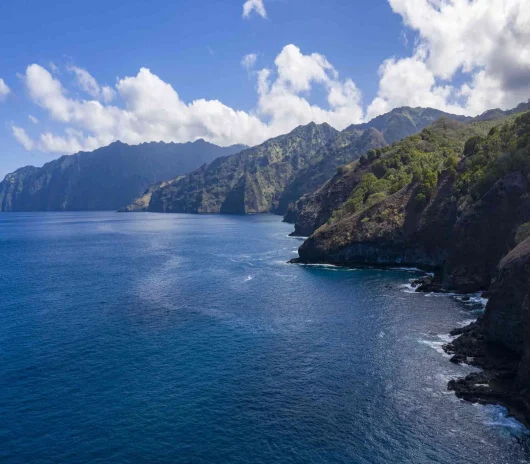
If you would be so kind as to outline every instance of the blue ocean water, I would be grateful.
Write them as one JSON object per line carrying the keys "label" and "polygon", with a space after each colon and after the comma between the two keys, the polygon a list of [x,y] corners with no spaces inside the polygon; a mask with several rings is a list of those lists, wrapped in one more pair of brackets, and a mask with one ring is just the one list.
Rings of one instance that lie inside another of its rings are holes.
{"label": "blue ocean water", "polygon": [[5,463],[395,463],[508,463],[529,462],[528,437],[521,425],[505,416],[502,408],[475,406],[461,401],[445,390],[448,379],[471,371],[468,367],[452,365],[440,350],[449,330],[476,315],[477,307],[446,296],[408,294],[404,285],[417,274],[411,271],[347,270],[330,267],[288,265],[301,241],[287,237],[292,228],[273,216],[242,217],[96,213],[1,214],[0,229],[0,462]]}

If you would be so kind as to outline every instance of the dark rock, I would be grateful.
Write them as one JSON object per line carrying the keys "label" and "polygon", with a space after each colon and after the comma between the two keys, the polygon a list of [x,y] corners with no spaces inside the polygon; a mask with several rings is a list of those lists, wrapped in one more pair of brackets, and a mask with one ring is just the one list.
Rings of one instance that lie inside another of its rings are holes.
{"label": "dark rock", "polygon": [[459,364],[466,363],[467,361],[467,357],[464,355],[456,354],[458,355],[454,355],[449,361],[455,364]]}
{"label": "dark rock", "polygon": [[416,288],[416,292],[425,293],[432,293],[430,292],[439,293],[444,291],[439,276],[433,275],[428,275],[415,280],[411,284]]}
{"label": "dark rock", "polygon": [[514,249],[502,261],[490,291],[491,295],[484,315],[481,319],[467,327],[455,330],[451,334],[461,336],[444,348],[448,353],[460,357],[472,358],[470,363],[483,369],[483,372],[471,374],[464,378],[450,382],[449,387],[461,398],[474,402],[498,404],[505,405],[513,416],[530,426],[530,237]]}
{"label": "dark rock", "polygon": [[496,268],[500,260],[515,244],[515,234],[518,226],[530,219],[530,198],[526,195],[529,190],[529,184],[527,178],[518,172],[512,172],[496,182],[478,202],[467,208],[455,224],[452,237],[452,243],[445,268],[444,285],[449,288],[454,288],[466,293],[471,293],[487,288],[496,272]]}
{"label": "dark rock", "polygon": [[466,326],[452,330],[450,333],[451,336],[458,336],[476,330],[478,327],[479,322],[477,321]]}

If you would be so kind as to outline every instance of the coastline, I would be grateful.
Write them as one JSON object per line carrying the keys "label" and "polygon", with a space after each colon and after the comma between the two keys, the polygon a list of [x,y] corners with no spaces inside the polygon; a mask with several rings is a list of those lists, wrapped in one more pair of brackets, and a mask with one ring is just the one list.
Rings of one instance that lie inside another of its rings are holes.
{"label": "coastline", "polygon": [[460,378],[450,380],[447,385],[447,389],[463,400],[475,404],[501,406],[507,409],[507,417],[512,417],[530,430],[530,406],[514,387],[520,360],[517,354],[500,345],[488,343],[481,327],[481,323],[491,288],[471,294],[466,292],[447,290],[443,288],[440,268],[430,269],[416,266],[365,264],[318,262],[308,262],[298,257],[291,259],[288,263],[306,266],[329,266],[353,269],[372,269],[389,270],[394,269],[413,270],[425,274],[420,277],[409,281],[407,293],[430,293],[457,297],[460,301],[465,302],[477,297],[484,300],[484,310],[478,318],[470,323],[461,327],[454,328],[447,335],[456,338],[442,346],[443,351],[452,358],[448,361],[457,364],[464,364],[481,369],[481,371],[472,373]]}
{"label": "coastline", "polygon": [[478,320],[464,327],[452,330],[449,335],[458,337],[451,342],[443,346],[444,351],[452,357],[450,361],[457,364],[465,364],[479,368],[481,372],[471,373],[465,377],[449,381],[448,390],[452,391],[460,398],[472,403],[500,405],[506,408],[510,416],[522,423],[525,427],[530,428],[530,406],[520,394],[515,386],[520,362],[520,356],[504,347],[488,343],[481,327],[483,315]]}

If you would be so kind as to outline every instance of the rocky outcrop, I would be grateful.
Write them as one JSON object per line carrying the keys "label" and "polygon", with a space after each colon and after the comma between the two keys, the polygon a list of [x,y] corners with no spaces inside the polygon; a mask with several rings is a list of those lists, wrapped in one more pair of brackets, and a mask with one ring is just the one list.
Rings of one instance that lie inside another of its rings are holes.
{"label": "rocky outcrop", "polygon": [[335,175],[319,189],[308,195],[303,196],[296,205],[292,205],[291,209],[287,214],[285,218],[286,222],[291,222],[295,221],[295,231],[290,235],[297,236],[308,237],[317,229],[328,222],[332,215],[348,198],[354,188],[360,181],[363,175],[369,172],[365,169],[359,169],[357,164],[351,169],[345,168],[339,169]]}
{"label": "rocky outcrop", "polygon": [[527,239],[509,253],[501,262],[491,288],[489,301],[484,315],[478,322],[463,330],[463,334],[453,333],[461,336],[452,343],[445,347],[446,351],[457,356],[462,361],[482,368],[483,372],[472,374],[463,379],[452,381],[448,387],[459,396],[467,400],[475,402],[501,404],[507,406],[511,413],[530,426],[530,239]]}
{"label": "rocky outcrop", "polygon": [[137,198],[134,202],[127,206],[118,210],[118,212],[146,212],[150,204],[153,193],[157,191],[161,188],[171,184],[180,181],[181,177],[175,179],[167,182],[160,182],[153,184],[147,188],[143,195]]}
{"label": "rocky outcrop", "polygon": [[74,155],[65,156],[45,164],[42,168],[26,167],[6,176],[0,184],[0,212],[20,211],[68,211],[91,210],[115,210],[129,204],[151,185],[156,182],[169,180],[198,168],[201,164],[211,162],[217,157],[233,154],[242,150],[245,146],[236,146],[223,148],[201,140],[191,143],[180,144],[170,143],[149,143],[133,146],[117,142],[89,153],[82,152]]}

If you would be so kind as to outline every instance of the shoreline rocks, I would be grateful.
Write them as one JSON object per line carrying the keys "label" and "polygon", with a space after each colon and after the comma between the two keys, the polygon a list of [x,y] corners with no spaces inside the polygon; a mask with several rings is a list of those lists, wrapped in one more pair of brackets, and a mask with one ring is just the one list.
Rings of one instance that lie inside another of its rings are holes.
{"label": "shoreline rocks", "polygon": [[459,397],[468,401],[486,404],[499,404],[505,406],[515,418],[530,428],[530,237],[511,251],[500,263],[497,274],[489,292],[490,299],[483,317],[466,327],[452,331],[450,335],[460,335],[457,339],[443,348],[447,353],[454,355],[452,359],[483,369],[481,373],[473,373],[464,378],[451,381],[447,387]]}

